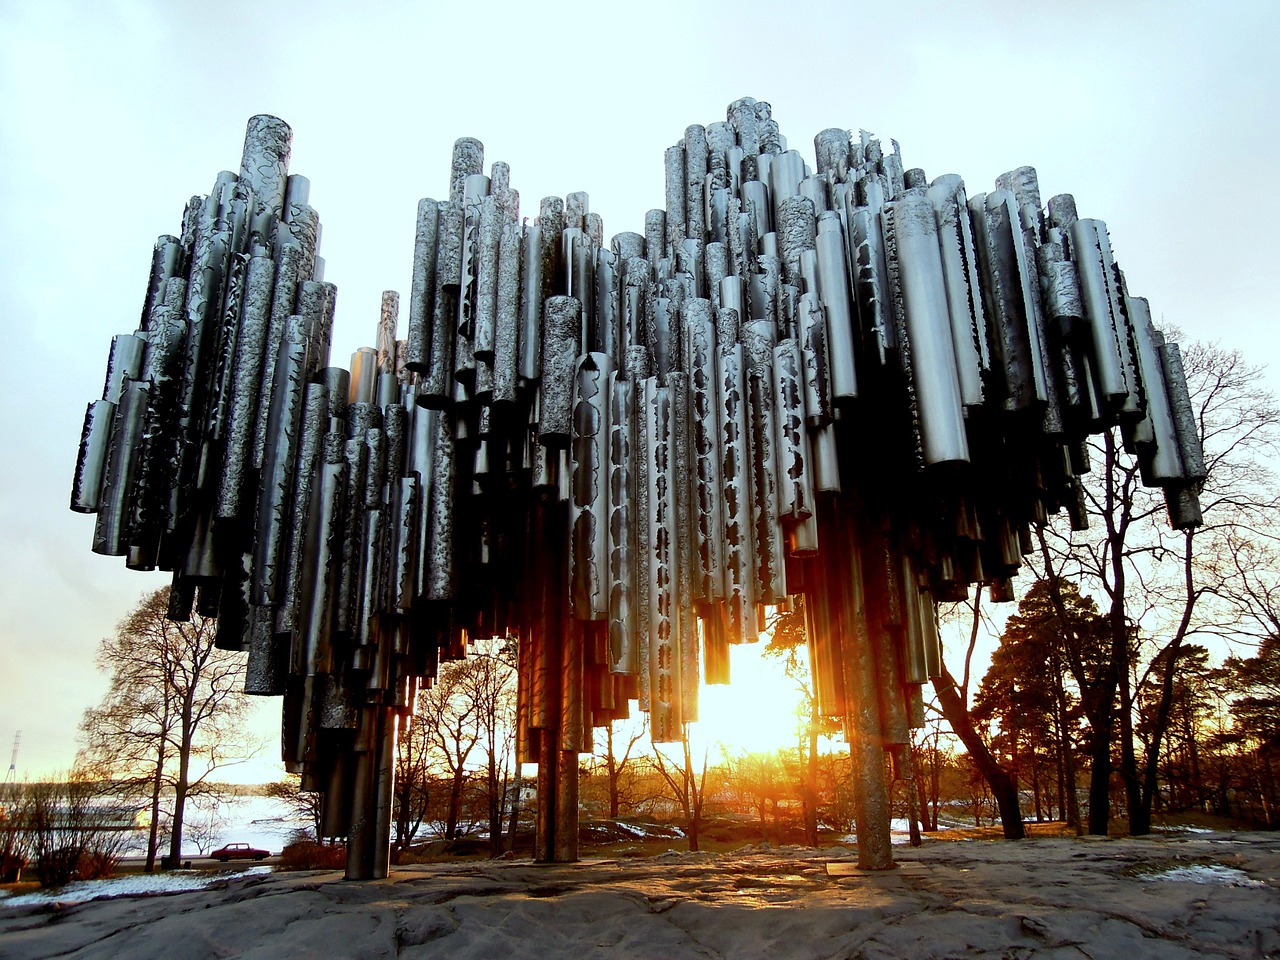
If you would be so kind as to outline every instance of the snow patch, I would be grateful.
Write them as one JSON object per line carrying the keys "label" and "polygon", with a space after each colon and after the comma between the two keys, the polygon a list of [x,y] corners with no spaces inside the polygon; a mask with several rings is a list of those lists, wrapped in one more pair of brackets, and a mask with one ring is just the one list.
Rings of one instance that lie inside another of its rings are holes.
{"label": "snow patch", "polygon": [[1202,884],[1213,884],[1237,887],[1260,887],[1267,886],[1264,882],[1252,879],[1244,871],[1219,864],[1195,864],[1191,865],[1171,868],[1142,876],[1148,880],[1192,882]]}
{"label": "snow patch", "polygon": [[200,890],[215,884],[254,875],[269,874],[274,870],[269,866],[254,866],[241,871],[221,872],[199,871],[177,871],[162,873],[130,875],[107,879],[72,882],[60,888],[17,895],[0,895],[0,907],[12,907],[54,903],[74,903],[109,897],[126,896],[140,896],[186,892]]}

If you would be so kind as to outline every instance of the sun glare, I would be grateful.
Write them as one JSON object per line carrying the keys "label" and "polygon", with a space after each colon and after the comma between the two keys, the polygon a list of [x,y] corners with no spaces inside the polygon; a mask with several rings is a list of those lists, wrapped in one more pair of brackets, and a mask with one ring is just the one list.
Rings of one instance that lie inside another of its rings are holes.
{"label": "sun glare", "polygon": [[[766,644],[762,641],[754,644],[733,645],[730,649],[730,685],[701,685],[699,701],[699,720],[690,728],[691,746],[699,758],[708,747],[714,757],[722,745],[731,755],[746,752],[768,752],[797,746],[808,721],[802,714],[802,696],[795,680],[787,676],[781,659],[764,655]],[[799,655],[802,674],[807,675],[807,661],[801,649]]]}

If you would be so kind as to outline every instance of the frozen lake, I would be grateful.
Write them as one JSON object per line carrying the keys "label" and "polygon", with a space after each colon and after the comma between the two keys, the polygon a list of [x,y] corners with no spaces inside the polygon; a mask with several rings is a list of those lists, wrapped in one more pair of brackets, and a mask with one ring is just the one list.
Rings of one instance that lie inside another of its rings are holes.
{"label": "frozen lake", "polygon": [[[294,830],[309,828],[310,820],[295,815],[289,804],[275,798],[259,796],[233,796],[211,809],[208,805],[188,805],[184,833],[183,858],[195,858],[227,843],[242,842],[279,854]],[[139,831],[131,840],[124,852],[124,856],[145,856],[146,831]]]}

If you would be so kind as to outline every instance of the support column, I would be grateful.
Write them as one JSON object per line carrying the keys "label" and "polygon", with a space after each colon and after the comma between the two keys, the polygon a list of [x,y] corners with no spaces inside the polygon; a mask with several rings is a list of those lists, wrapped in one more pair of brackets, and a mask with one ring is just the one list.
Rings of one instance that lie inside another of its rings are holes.
{"label": "support column", "polygon": [[890,833],[890,801],[885,766],[879,698],[871,630],[885,630],[877,618],[868,617],[866,569],[856,522],[847,508],[836,520],[841,546],[833,555],[846,559],[847,566],[839,570],[827,567],[831,582],[833,603],[840,608],[840,618],[844,638],[842,662],[847,700],[846,729],[850,746],[859,868],[869,870],[886,870],[894,867]]}

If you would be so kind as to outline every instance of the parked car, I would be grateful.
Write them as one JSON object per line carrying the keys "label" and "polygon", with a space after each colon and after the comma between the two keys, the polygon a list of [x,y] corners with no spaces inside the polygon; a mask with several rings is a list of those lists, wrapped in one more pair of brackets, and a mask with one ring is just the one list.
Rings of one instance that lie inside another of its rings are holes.
{"label": "parked car", "polygon": [[262,860],[271,855],[269,851],[253,847],[246,843],[231,843],[209,853],[208,857],[225,863],[233,859],[243,859]]}

